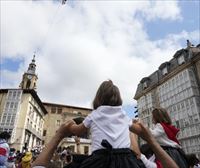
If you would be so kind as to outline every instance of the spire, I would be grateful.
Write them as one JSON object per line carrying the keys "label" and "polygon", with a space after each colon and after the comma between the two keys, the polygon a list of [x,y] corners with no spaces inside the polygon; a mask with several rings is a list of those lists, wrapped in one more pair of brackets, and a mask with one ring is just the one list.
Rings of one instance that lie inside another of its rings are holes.
{"label": "spire", "polygon": [[32,63],[35,63],[35,53],[34,53],[32,61]]}
{"label": "spire", "polygon": [[35,74],[36,69],[35,58],[35,53],[34,53],[32,61],[29,65],[27,72],[27,73],[34,74]]}

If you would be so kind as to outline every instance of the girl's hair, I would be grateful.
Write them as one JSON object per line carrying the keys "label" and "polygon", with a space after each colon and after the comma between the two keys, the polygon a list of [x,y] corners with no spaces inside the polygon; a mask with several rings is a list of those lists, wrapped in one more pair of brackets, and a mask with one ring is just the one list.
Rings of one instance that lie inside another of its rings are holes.
{"label": "girl's hair", "polygon": [[100,86],[97,91],[96,95],[93,101],[93,108],[96,109],[100,106],[103,105],[115,106],[119,106],[122,105],[122,101],[118,87],[114,85],[112,81],[110,80],[106,81],[104,81]]}
{"label": "girl's hair", "polygon": [[199,159],[197,158],[195,154],[190,154],[186,155],[186,156],[189,166],[193,166],[199,163]]}
{"label": "girl's hair", "polygon": [[155,123],[161,123],[162,122],[168,124],[172,124],[172,123],[171,119],[166,109],[162,108],[158,107],[160,108],[155,108],[152,112],[153,119]]}

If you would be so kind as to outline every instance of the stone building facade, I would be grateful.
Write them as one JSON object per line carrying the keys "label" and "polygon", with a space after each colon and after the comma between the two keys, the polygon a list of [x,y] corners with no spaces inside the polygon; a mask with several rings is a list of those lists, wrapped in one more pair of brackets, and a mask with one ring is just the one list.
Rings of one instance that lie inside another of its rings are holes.
{"label": "stone building facade", "polygon": [[6,131],[11,133],[11,138],[9,143],[11,148],[12,147],[17,149],[21,151],[25,149],[30,150],[34,147],[42,144],[42,136],[44,121],[44,116],[47,112],[37,94],[34,89],[1,89],[0,92],[0,132],[2,131]]}
{"label": "stone building facade", "polygon": [[[45,117],[45,123],[43,135],[44,141],[43,143],[48,143],[55,133],[61,124],[67,120],[72,119],[79,117],[85,118],[87,115],[91,113],[92,109],[80,107],[66,105],[51,103],[43,103],[43,104],[48,112],[48,113]],[[81,154],[90,153],[91,151],[91,140],[89,135],[85,134],[80,140],[80,150]],[[73,137],[67,137],[63,139],[63,140],[60,144],[60,146],[64,147],[68,147],[68,146],[73,150],[71,151],[77,152],[77,146],[75,145],[75,141]]]}
{"label": "stone building facade", "polygon": [[187,48],[177,51],[171,60],[160,65],[157,71],[153,72],[150,76],[143,78],[138,85],[134,98],[137,102],[138,106],[138,112],[139,116],[145,124],[149,127],[153,127],[152,120],[152,116],[151,112],[154,107],[162,107],[167,109],[172,119],[173,123],[176,127],[180,128],[180,133],[178,137],[179,141],[180,141],[184,151],[187,153],[196,153],[200,159],[200,93],[200,44],[195,47],[195,46],[188,45]]}

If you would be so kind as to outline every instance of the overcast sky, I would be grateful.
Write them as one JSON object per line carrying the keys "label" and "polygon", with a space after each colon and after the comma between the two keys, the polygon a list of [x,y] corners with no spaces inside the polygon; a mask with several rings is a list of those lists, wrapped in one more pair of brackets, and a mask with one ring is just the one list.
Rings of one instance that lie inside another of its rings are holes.
{"label": "overcast sky", "polygon": [[160,64],[171,59],[176,51],[186,47],[186,40],[189,39],[193,44],[197,45],[200,41],[200,17],[200,1],[194,1],[99,1],[78,1],[70,0],[63,6],[60,1],[47,0],[27,1],[21,1],[1,1],[1,55],[0,84],[1,88],[17,88],[21,82],[22,74],[26,71],[31,60],[34,52],[36,52],[36,59],[38,79],[37,86],[37,91],[42,101],[63,104],[87,107],[91,107],[91,103],[98,87],[103,80],[111,79],[119,87],[123,100],[125,108],[131,111],[136,103],[133,99],[138,84],[141,79],[157,70]]}

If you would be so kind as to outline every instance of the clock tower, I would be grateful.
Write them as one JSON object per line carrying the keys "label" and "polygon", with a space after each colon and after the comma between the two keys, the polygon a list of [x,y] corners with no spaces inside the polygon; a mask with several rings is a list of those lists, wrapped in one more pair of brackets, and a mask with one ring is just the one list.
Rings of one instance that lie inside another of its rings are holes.
{"label": "clock tower", "polygon": [[33,55],[33,57],[32,61],[29,65],[27,72],[26,71],[23,75],[22,80],[19,87],[22,89],[32,89],[36,90],[36,83],[38,78],[36,74],[35,75],[36,68],[35,59],[35,55]]}

